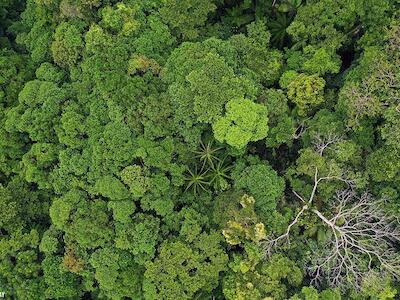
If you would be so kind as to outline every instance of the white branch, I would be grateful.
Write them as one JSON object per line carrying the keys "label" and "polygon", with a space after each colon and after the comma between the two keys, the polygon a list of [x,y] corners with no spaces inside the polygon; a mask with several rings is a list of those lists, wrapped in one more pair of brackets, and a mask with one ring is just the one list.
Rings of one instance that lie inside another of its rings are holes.
{"label": "white branch", "polygon": [[324,151],[328,148],[335,144],[339,142],[343,139],[341,136],[334,134],[330,133],[325,137],[320,137],[322,136],[318,133],[315,137],[315,141],[313,143],[316,151],[322,156]]}
{"label": "white branch", "polygon": [[289,245],[291,240],[289,239],[291,230],[293,226],[297,224],[300,217],[303,213],[311,207],[319,184],[321,181],[328,180],[334,180],[334,179],[346,182],[350,182],[344,178],[336,176],[329,176],[318,178],[318,168],[315,168],[314,179],[314,184],[310,195],[307,200],[302,196],[293,190],[294,195],[299,199],[305,204],[296,216],[294,220],[289,224],[285,232],[281,235],[275,238],[270,237],[264,244],[264,248],[266,256],[270,256],[276,246],[278,246],[281,241],[286,240]]}
{"label": "white branch", "polygon": [[[373,200],[370,195],[366,193],[357,198],[351,190],[345,190],[337,193],[336,211],[333,217],[329,219],[317,209],[310,210],[317,215],[328,227],[332,231],[333,235],[332,239],[328,241],[324,252],[316,253],[313,258],[313,266],[309,268],[310,272],[313,277],[313,284],[317,285],[323,280],[331,286],[335,287],[347,283],[352,282],[355,288],[359,288],[360,283],[367,274],[372,271],[374,265],[378,264],[380,268],[388,272],[397,278],[400,278],[400,256],[395,250],[394,243],[400,241],[400,232],[398,226],[393,218],[388,217],[382,210],[380,201]],[[368,258],[366,265],[365,258]]]}
{"label": "white branch", "polygon": [[280,241],[286,239],[288,243],[289,244],[290,244],[290,240],[289,237],[291,230],[292,227],[297,224],[301,215],[308,209],[308,205],[304,205],[295,218],[288,226],[285,233],[281,235],[274,239],[270,240],[267,241],[267,245],[265,249],[266,251],[266,255],[270,256],[273,249],[273,248],[277,246]]}
{"label": "white branch", "polygon": [[[314,184],[308,200],[293,190],[294,195],[304,203],[301,209],[296,215],[283,234],[275,238],[271,238],[263,243],[266,256],[269,256],[282,241],[286,241],[290,246],[290,235],[294,226],[299,222],[301,216],[308,210],[317,216],[328,228],[332,233],[332,238],[326,242],[320,250],[313,253],[309,270],[312,277],[312,285],[319,285],[322,281],[333,287],[341,286],[352,283],[355,288],[359,288],[363,278],[377,267],[389,273],[396,278],[400,279],[400,254],[396,252],[394,244],[400,242],[400,230],[398,221],[384,212],[382,206],[383,200],[374,200],[369,193],[365,193],[358,197],[352,189],[354,184],[345,178],[333,176],[318,177],[318,169],[316,168],[314,176]],[[337,192],[334,205],[330,208],[330,218],[317,209],[312,207],[319,183],[325,180],[341,180],[347,184],[349,188]]]}

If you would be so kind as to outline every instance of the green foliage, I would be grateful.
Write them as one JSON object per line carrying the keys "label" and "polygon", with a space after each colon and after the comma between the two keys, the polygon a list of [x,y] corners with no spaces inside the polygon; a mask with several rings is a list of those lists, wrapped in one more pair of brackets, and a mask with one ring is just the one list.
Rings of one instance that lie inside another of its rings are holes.
{"label": "green foliage", "polygon": [[254,210],[255,201],[253,197],[247,195],[243,195],[240,200],[240,204],[242,208],[237,215],[234,216],[235,219],[227,222],[226,227],[222,232],[227,242],[232,245],[237,245],[247,240],[257,243],[261,241],[266,238],[265,228],[263,223],[257,223],[257,216]]}
{"label": "green foliage", "polygon": [[125,199],[129,197],[129,193],[128,191],[122,183],[117,178],[110,176],[105,176],[96,181],[95,188],[99,193],[101,195],[107,197],[112,200],[121,200]]}
{"label": "green foliage", "polygon": [[[315,259],[329,251],[330,242],[341,247],[343,219],[333,219],[343,208],[336,203],[340,190],[357,195],[369,192],[371,199],[381,199],[379,208],[391,222],[385,230],[394,228],[400,213],[400,125],[399,121],[400,51],[399,0],[284,0],[276,1],[224,0],[128,0],[124,1],[76,0],[2,0],[0,4],[0,296],[9,299],[233,299],[237,300],[302,299],[395,299],[399,294],[398,262],[387,272],[380,258],[358,255],[352,236],[349,250],[335,252],[357,259],[350,272],[347,281],[342,283],[322,272],[315,282]],[[386,252],[396,257],[399,247],[395,231]],[[368,227],[376,218],[365,218],[363,236],[371,233]],[[345,207],[356,204],[349,200]]]}
{"label": "green foliage", "polygon": [[46,191],[33,190],[32,185],[22,178],[18,176],[14,176],[7,184],[0,184],[0,197],[1,215],[0,228],[6,232],[5,237],[23,228],[33,228],[37,230],[41,229],[46,226],[45,222],[47,219],[49,204],[49,196]]}
{"label": "green foliage", "polygon": [[52,168],[57,160],[58,150],[56,145],[48,143],[37,143],[32,145],[31,149],[23,156],[21,162],[22,168],[22,172],[27,182],[33,182],[37,183],[39,187],[43,189],[47,189],[51,188],[51,184],[49,178],[49,172]]}
{"label": "green foliage", "polygon": [[224,160],[226,159],[218,160],[215,164],[211,165],[211,169],[209,171],[210,182],[216,191],[223,191],[229,188],[230,186],[229,180],[230,181],[231,180],[231,176],[229,175],[233,166],[229,163]]}
{"label": "green foliage", "polygon": [[207,171],[203,170],[203,168],[199,170],[198,171],[197,166],[193,172],[189,169],[187,170],[187,174],[185,175],[185,179],[187,182],[186,186],[186,190],[192,189],[194,193],[195,194],[196,194],[202,191],[207,191],[206,187],[211,184],[210,183],[207,179],[208,176]]}
{"label": "green foliage", "polygon": [[123,35],[127,35],[128,36],[137,30],[140,25],[138,21],[135,19],[138,9],[137,7],[132,6],[128,5],[128,6],[121,2],[119,2],[113,7],[107,6],[101,10],[102,21],[101,22],[102,27],[114,32],[118,32]]}
{"label": "green foliage", "polygon": [[266,137],[268,132],[268,123],[267,110],[265,106],[253,102],[247,99],[241,98],[236,98],[229,101],[226,105],[226,111],[225,115],[216,120],[213,126],[214,137],[221,142],[225,142],[229,145],[239,149],[244,147],[251,141],[257,141]]}
{"label": "green foliage", "polygon": [[340,294],[338,290],[327,289],[322,291],[321,293],[317,292],[319,291],[313,287],[308,287],[306,286],[301,289],[301,293],[297,294],[290,298],[292,300],[298,300],[302,299],[307,300],[316,300],[321,299],[334,300],[338,300],[342,299]]}
{"label": "green foliage", "polygon": [[51,45],[53,34],[54,26],[51,22],[51,16],[45,7],[34,1],[30,0],[26,2],[26,9],[21,14],[21,21],[13,24],[14,28],[12,29],[18,34],[16,38],[16,42],[25,46],[29,52],[31,59],[34,64],[39,64],[46,61],[49,61],[51,57]]}
{"label": "green foliage", "polygon": [[136,214],[133,220],[129,218],[116,224],[116,237],[115,244],[117,248],[126,250],[133,254],[134,261],[141,264],[153,258],[155,253],[155,248],[159,238],[159,230],[160,225],[159,219],[145,214]]}
{"label": "green foliage", "polygon": [[150,183],[148,178],[144,175],[141,167],[137,165],[132,165],[134,166],[128,166],[123,169],[120,174],[120,176],[123,182],[128,186],[130,191],[134,197],[139,197],[143,196],[148,189]]}
{"label": "green foliage", "polygon": [[194,152],[196,154],[196,158],[199,158],[203,165],[203,167],[207,164],[211,166],[213,166],[220,160],[217,155],[218,151],[222,149],[221,147],[215,148],[214,148],[212,143],[213,142],[209,141],[205,144],[202,140],[200,143],[200,148],[199,150]]}
{"label": "green foliage", "polygon": [[19,95],[19,104],[8,111],[5,126],[6,130],[12,132],[18,131],[21,132],[26,132],[31,140],[38,142],[49,142],[55,139],[55,131],[56,125],[61,109],[61,104],[67,99],[67,94],[65,90],[60,88],[53,82],[35,80],[27,83]]}
{"label": "green foliage", "polygon": [[[397,75],[399,71],[399,58],[396,51],[386,46],[383,52],[373,47],[367,48],[360,59],[359,65],[349,72],[346,82],[340,91],[338,104],[338,108],[346,113],[348,117],[348,126],[358,126],[363,119],[373,119],[383,114],[385,107],[395,107],[398,103],[392,101],[398,98],[399,94],[398,86],[399,80]],[[393,45],[399,45],[400,41],[392,40]]]}
{"label": "green foliage", "polygon": [[219,147],[217,148],[213,146],[213,142],[209,140],[206,145],[200,140],[200,149],[192,152],[199,161],[199,162],[195,164],[193,168],[188,167],[187,171],[183,174],[186,185],[185,191],[192,190],[196,195],[202,192],[210,192],[212,188],[217,192],[223,191],[229,188],[231,179],[230,174],[232,167],[231,163],[226,156],[222,158],[221,155],[223,147]]}
{"label": "green foliage", "polygon": [[395,149],[385,148],[380,148],[374,152],[369,155],[367,159],[367,167],[368,173],[372,175],[373,180],[379,182],[387,180],[389,181],[398,179],[398,174],[400,170],[399,153]]}
{"label": "green foliage", "polygon": [[[287,88],[287,93],[288,99],[295,103],[298,109],[298,113],[300,116],[304,116],[311,111],[317,106],[324,102],[324,94],[325,80],[317,75],[309,75],[302,73],[291,76],[288,83],[282,86]],[[284,74],[285,78],[289,75]]]}
{"label": "green foliage", "polygon": [[260,81],[261,83],[270,85],[279,78],[283,62],[282,60],[283,56],[281,52],[275,49],[269,49],[269,43],[271,35],[266,29],[265,22],[257,21],[247,25],[247,35],[242,34],[231,36],[231,42],[240,54],[243,66],[251,72],[251,76]]}
{"label": "green foliage", "polygon": [[194,111],[196,114],[199,121],[211,122],[213,120],[220,114],[224,105],[227,101],[242,91],[236,89],[241,84],[239,80],[236,79],[232,69],[226,66],[224,60],[216,55],[208,54],[204,59],[207,63],[199,70],[192,70],[186,79],[190,85],[190,90],[194,92]]}
{"label": "green foliage", "polygon": [[289,286],[296,287],[300,285],[302,280],[302,273],[295,263],[286,257],[278,254],[272,256],[270,261],[265,263],[261,262],[260,252],[256,252],[261,250],[253,246],[245,247],[246,255],[242,257],[238,255],[234,256],[233,260],[229,266],[231,270],[224,280],[223,291],[227,299],[268,299],[269,296],[273,299],[285,299],[287,294],[287,289],[285,283]]}
{"label": "green foliage", "polygon": [[342,45],[349,42],[350,35],[346,35],[356,26],[357,6],[357,1],[341,1],[323,0],[325,1],[311,2],[302,6],[298,9],[296,17],[287,30],[292,39],[301,46],[305,46],[309,44],[322,46],[328,49],[336,50]]}
{"label": "green foliage", "polygon": [[49,256],[44,259],[43,264],[44,279],[46,283],[47,287],[45,294],[46,298],[64,298],[79,297],[81,294],[79,286],[79,282],[78,277],[71,273],[63,269],[61,262],[61,258]]}
{"label": "green foliage", "polygon": [[224,271],[227,260],[227,256],[222,249],[220,243],[221,241],[220,234],[216,232],[207,233],[203,232],[197,236],[196,240],[191,243],[187,243],[180,241],[166,241],[162,243],[157,257],[154,261],[147,264],[143,286],[145,299],[163,298],[164,299],[192,299],[195,293],[202,291],[210,293],[218,284],[218,280],[220,272]]}
{"label": "green foliage", "polygon": [[170,86],[168,90],[173,107],[175,110],[174,118],[175,122],[186,127],[191,128],[197,121],[204,122],[213,122],[222,114],[225,104],[234,98],[247,95],[254,97],[255,91],[254,83],[242,76],[240,77],[235,74],[231,61],[235,50],[229,43],[213,38],[200,43],[184,43],[172,53],[166,65],[165,75],[165,79]]}
{"label": "green foliage", "polygon": [[65,73],[58,68],[54,65],[50,63],[46,62],[42,64],[41,64],[39,68],[37,68],[35,73],[37,78],[40,80],[53,82],[57,83],[61,83],[65,77]]}
{"label": "green foliage", "polygon": [[240,190],[244,190],[255,198],[256,211],[264,222],[270,218],[270,213],[276,209],[278,199],[282,196],[285,186],[283,178],[279,177],[275,170],[274,170],[268,165],[260,163],[256,163],[249,165],[243,162],[239,162],[232,173],[232,177],[235,183],[234,184],[235,189]]}
{"label": "green foliage", "polygon": [[294,137],[295,131],[295,122],[289,115],[289,109],[286,96],[282,90],[268,89],[261,96],[263,103],[267,106],[268,114],[268,120],[269,130],[268,135],[266,139],[266,143],[268,147],[276,147],[280,145],[285,143],[289,145],[291,144]]}
{"label": "green foliage", "polygon": [[5,293],[11,297],[26,299],[35,299],[43,297],[46,288],[42,274],[42,267],[37,248],[39,241],[39,235],[36,230],[32,230],[25,233],[18,229],[8,236],[2,236],[0,243],[0,267],[1,271],[0,276],[0,281]]}
{"label": "green foliage", "polygon": [[214,11],[216,8],[212,0],[201,1],[203,0],[185,0],[181,1],[175,0],[167,0],[161,9],[159,9],[162,20],[168,24],[172,30],[176,31],[177,36],[183,39],[188,40],[197,38],[199,34],[198,27],[204,25],[207,19],[208,14]]}
{"label": "green foliage", "polygon": [[269,30],[271,33],[271,42],[275,45],[281,47],[282,47],[285,42],[287,38],[287,34],[286,30],[287,28],[290,24],[292,20],[291,19],[287,14],[283,13],[277,13],[277,14],[273,21],[269,24],[268,25]]}
{"label": "green foliage", "polygon": [[90,258],[90,262],[95,269],[95,278],[100,286],[104,295],[108,298],[117,299],[121,299],[125,297],[136,298],[140,295],[140,285],[141,269],[133,261],[133,257],[128,253],[111,248],[100,248],[93,253]]}
{"label": "green foliage", "polygon": [[76,241],[80,246],[90,249],[105,245],[113,236],[113,232],[107,212],[107,205],[105,201],[99,199],[95,200],[88,200],[84,192],[72,190],[60,198],[54,200],[50,209],[50,216],[57,229],[62,229],[65,233],[65,238],[72,241]]}
{"label": "green foliage", "polygon": [[392,284],[391,280],[386,276],[381,276],[381,274],[371,273],[362,283],[360,297],[369,297],[369,299],[395,299],[398,292],[396,288]]}
{"label": "green foliage", "polygon": [[78,60],[83,47],[83,42],[79,26],[65,22],[64,22],[56,27],[54,36],[54,40],[51,46],[51,49],[54,61],[61,67],[72,67]]}

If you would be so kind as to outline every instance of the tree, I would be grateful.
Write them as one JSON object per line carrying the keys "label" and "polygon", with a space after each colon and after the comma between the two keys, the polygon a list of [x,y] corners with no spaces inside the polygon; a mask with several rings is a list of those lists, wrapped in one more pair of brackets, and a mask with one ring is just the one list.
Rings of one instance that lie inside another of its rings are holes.
{"label": "tree", "polygon": [[182,1],[172,0],[167,0],[159,10],[162,20],[169,25],[172,30],[176,31],[176,35],[186,40],[196,39],[199,36],[198,27],[204,25],[207,19],[208,14],[215,11],[216,7],[212,0],[203,1],[195,0],[186,0]]}
{"label": "tree", "polygon": [[142,269],[134,263],[132,255],[127,252],[108,247],[98,249],[91,255],[90,260],[91,265],[95,268],[95,278],[99,285],[100,285],[103,296],[115,299],[121,299],[125,297],[129,297],[133,299],[139,297],[141,290],[140,284]]}
{"label": "tree", "polygon": [[247,240],[257,243],[261,241],[266,238],[265,228],[263,223],[257,223],[257,216],[254,210],[254,206],[255,202],[254,198],[245,194],[242,196],[240,201],[241,209],[238,214],[234,216],[234,220],[229,220],[226,224],[226,228],[222,232],[227,242],[232,245],[237,245]]}
{"label": "tree", "polygon": [[[288,286],[294,288],[300,285],[303,278],[301,270],[293,261],[282,255],[278,254],[274,254],[268,262],[262,262],[262,256],[255,261],[249,261],[254,264],[250,269],[248,265],[249,260],[253,259],[257,250],[245,247],[247,253],[244,257],[236,256],[230,264],[231,269],[227,276],[224,278],[223,287],[224,294],[227,299],[254,299],[261,300],[270,297],[274,299],[287,299]],[[255,252],[254,254],[251,250]]]}
{"label": "tree", "polygon": [[160,223],[159,219],[156,218],[149,215],[141,214],[135,214],[133,220],[129,219],[124,222],[119,222],[115,224],[116,235],[115,244],[117,248],[129,251],[133,256],[134,261],[139,264],[143,265],[154,257],[157,243],[159,239]]}
{"label": "tree", "polygon": [[[350,281],[359,289],[361,282],[373,267],[374,263],[378,263],[381,268],[390,274],[397,277],[400,273],[399,264],[400,258],[393,246],[400,239],[400,234],[395,220],[382,210],[382,203],[371,198],[369,194],[365,193],[354,199],[355,195],[351,190],[338,191],[336,204],[337,210],[330,219],[325,218],[320,212],[314,211],[332,230],[334,237],[329,243],[326,253],[322,250],[312,261],[315,266],[310,268],[316,282],[322,281],[322,275],[330,286],[339,286]],[[365,261],[361,260],[366,257],[369,259]]]}
{"label": "tree", "polygon": [[227,256],[224,252],[220,244],[221,240],[221,235],[216,232],[207,233],[201,232],[193,242],[187,243],[180,241],[167,240],[161,244],[158,255],[154,261],[146,263],[146,269],[143,287],[145,299],[152,299],[160,297],[164,299],[192,299],[195,294],[202,291],[210,293],[217,286],[220,273],[224,271],[227,260]]}
{"label": "tree", "polygon": [[299,7],[297,14],[293,21],[286,30],[296,44],[300,46],[313,45],[321,46],[327,49],[335,51],[341,46],[350,42],[351,34],[356,33],[357,6],[355,1],[342,1],[339,3],[329,0],[325,0],[317,3],[313,2]]}
{"label": "tree", "polygon": [[193,126],[196,121],[211,123],[222,114],[225,104],[230,100],[236,97],[241,97],[247,95],[253,97],[256,88],[252,82],[243,76],[237,76],[234,71],[232,57],[236,50],[227,42],[213,38],[200,43],[184,43],[171,54],[167,63],[164,75],[165,80],[169,85],[168,91],[171,98],[172,106],[176,109],[175,120],[188,126]]}
{"label": "tree", "polygon": [[65,240],[70,241],[75,241],[82,247],[88,249],[94,249],[98,247],[103,246],[113,238],[114,233],[110,223],[110,219],[107,212],[107,205],[105,201],[99,199],[93,200],[87,199],[86,193],[78,190],[72,190],[61,197],[54,200],[50,208],[50,216],[56,228],[65,231]]}
{"label": "tree", "polygon": [[358,298],[365,297],[375,298],[380,299],[395,299],[398,292],[396,288],[394,288],[393,284],[389,276],[378,272],[370,272],[364,279],[361,284],[361,290]]}
{"label": "tree", "polygon": [[272,89],[272,88],[264,91],[259,97],[263,104],[267,107],[268,113],[268,122],[269,130],[268,135],[266,139],[266,146],[275,148],[284,143],[290,145],[295,136],[295,122],[292,117],[289,116],[290,111],[288,105],[288,100],[285,94],[282,90]]}
{"label": "tree", "polygon": [[57,257],[49,256],[44,259],[43,263],[43,267],[44,277],[47,287],[45,294],[46,298],[56,298],[56,299],[68,297],[78,297],[82,294],[81,289],[79,285],[79,281],[78,277],[74,274],[69,272],[62,267],[61,258]]}
{"label": "tree", "polygon": [[143,196],[148,189],[150,184],[150,182],[149,178],[144,175],[141,167],[137,165],[132,165],[134,166],[128,166],[123,169],[120,174],[122,180],[125,184],[129,186],[130,191],[133,195],[135,197],[139,197]]}
{"label": "tree", "polygon": [[55,144],[45,143],[37,143],[32,145],[31,149],[23,156],[21,161],[22,169],[22,173],[28,182],[34,182],[38,184],[40,188],[45,189],[50,189],[51,185],[49,175],[50,170],[53,168],[57,160],[58,152],[57,146]]}
{"label": "tree", "polygon": [[367,169],[368,173],[372,176],[373,180],[379,182],[384,181],[388,181],[397,180],[400,169],[400,165],[398,157],[399,155],[398,151],[389,147],[383,147],[370,154],[367,158]]}
{"label": "tree", "polygon": [[279,177],[276,171],[272,169],[269,165],[259,163],[256,161],[248,166],[243,162],[238,162],[232,173],[232,177],[234,180],[234,186],[236,190],[244,190],[255,198],[255,205],[257,213],[262,221],[270,225],[274,218],[274,210],[276,210],[278,199],[282,197],[285,186],[283,178]]}
{"label": "tree", "polygon": [[[312,284],[319,285],[322,281],[333,287],[343,287],[347,283],[359,290],[362,279],[374,268],[375,262],[382,269],[396,277],[400,275],[399,264],[400,257],[395,251],[393,245],[400,238],[398,226],[394,218],[384,212],[379,201],[372,201],[370,194],[364,193],[359,197],[353,192],[351,182],[344,178],[334,176],[318,177],[318,168],[315,168],[314,185],[309,198],[304,198],[294,191],[295,195],[302,201],[304,205],[287,228],[285,233],[275,238],[271,238],[265,245],[266,252],[270,254],[279,242],[289,239],[292,227],[296,225],[303,214],[309,210],[319,218],[331,231],[331,237],[324,246],[311,260],[310,273],[313,278]],[[348,189],[338,192],[333,207],[335,207],[331,217],[327,217],[316,208],[312,207],[319,183],[325,180],[337,180],[344,181],[349,185]]]}
{"label": "tree", "polygon": [[14,24],[12,30],[16,35],[16,42],[25,46],[29,53],[32,61],[35,64],[39,64],[43,62],[51,60],[51,54],[50,47],[52,40],[54,26],[51,21],[52,16],[46,7],[35,1],[27,1],[25,10],[20,14],[21,21]]}
{"label": "tree", "polygon": [[339,290],[335,289],[326,289],[320,292],[312,286],[308,287],[309,286],[305,286],[301,289],[301,293],[299,293],[290,298],[290,300],[298,300],[302,299],[307,300],[316,300],[321,299],[321,300],[325,299],[330,300],[340,300],[342,299]]}
{"label": "tree", "polygon": [[11,299],[187,299],[290,300],[391,299],[397,298],[399,275],[400,156],[399,87],[400,45],[399,0],[283,0],[277,1],[227,0],[0,0],[0,293]]}
{"label": "tree", "polygon": [[365,49],[359,63],[346,77],[346,81],[341,90],[339,95],[338,108],[343,111],[348,115],[348,126],[358,126],[361,120],[368,118],[375,118],[383,114],[385,110],[395,107],[399,103],[395,102],[399,95],[398,87],[400,83],[396,75],[399,69],[399,63],[400,59],[397,49],[400,42],[394,37],[398,32],[398,24],[387,30],[387,33],[383,35],[386,41],[381,47],[369,47]]}
{"label": "tree", "polygon": [[169,85],[168,92],[174,113],[173,115],[175,126],[179,126],[180,130],[186,141],[197,143],[204,128],[199,122],[212,123],[223,114],[225,104],[234,98],[245,97],[250,99],[254,99],[257,92],[257,88],[255,82],[245,74],[237,74],[238,64],[235,58],[237,51],[233,45],[227,41],[214,38],[210,38],[203,42],[191,43],[184,43],[172,52],[166,64],[163,79]]}
{"label": "tree", "polygon": [[56,135],[55,130],[61,111],[61,106],[67,98],[67,92],[63,89],[58,87],[55,83],[37,80],[27,82],[19,96],[19,104],[8,111],[5,126],[6,130],[10,132],[18,131],[27,133],[30,139],[37,142],[49,142],[54,141]]}
{"label": "tree", "polygon": [[282,77],[286,79],[284,81],[281,77],[281,82],[288,80],[287,84],[286,81],[282,87],[287,88],[287,93],[289,100],[295,103],[298,108],[298,114],[301,116],[305,116],[317,106],[324,102],[324,94],[325,80],[317,75],[309,75],[302,73],[299,74],[286,72]]}
{"label": "tree", "polygon": [[245,71],[246,72],[250,72],[252,77],[263,84],[270,85],[278,79],[281,72],[283,61],[283,56],[281,52],[275,49],[270,49],[269,44],[271,35],[269,31],[267,31],[265,22],[260,21],[256,21],[246,26],[247,31],[247,35],[241,34],[233,35],[230,40],[230,43],[236,48],[238,53],[240,56],[240,63]]}
{"label": "tree", "polygon": [[128,191],[121,181],[120,182],[117,178],[108,175],[101,178],[96,181],[95,188],[101,195],[107,197],[112,200],[123,200],[129,198],[129,193]]}
{"label": "tree", "polygon": [[327,73],[334,74],[338,73],[340,71],[341,61],[338,55],[333,51],[324,47],[320,48],[312,45],[308,45],[303,48],[303,51],[292,49],[288,52],[288,56],[287,63],[289,68],[298,72],[304,72],[310,74],[315,74],[319,76],[323,76]]}
{"label": "tree", "polygon": [[0,274],[0,281],[5,290],[4,292],[11,297],[26,299],[36,299],[39,297],[43,297],[46,287],[42,274],[42,267],[37,248],[40,239],[38,231],[33,229],[24,233],[20,228],[8,236],[2,236],[0,240],[0,269],[2,270]]}
{"label": "tree", "polygon": [[80,56],[80,54],[83,48],[83,41],[81,33],[82,28],[82,24],[76,23],[78,24],[63,22],[57,26],[54,36],[54,40],[51,46],[52,53],[55,63],[62,67],[70,67],[74,66],[77,62]]}
{"label": "tree", "polygon": [[225,115],[217,119],[213,124],[214,137],[220,142],[226,141],[227,144],[239,149],[240,149],[246,146],[248,142],[261,140],[267,136],[268,130],[268,125],[267,108],[264,106],[243,98],[236,98],[229,101],[226,105],[226,111]]}

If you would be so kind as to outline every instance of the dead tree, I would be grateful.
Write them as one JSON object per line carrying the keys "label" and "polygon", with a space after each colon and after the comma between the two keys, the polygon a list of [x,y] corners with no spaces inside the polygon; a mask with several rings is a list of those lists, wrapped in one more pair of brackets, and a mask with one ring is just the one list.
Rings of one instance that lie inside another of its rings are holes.
{"label": "dead tree", "polygon": [[317,285],[323,280],[331,286],[340,286],[351,281],[357,289],[363,278],[377,266],[396,277],[400,276],[400,255],[396,252],[394,244],[400,241],[400,232],[396,219],[388,215],[382,208],[383,201],[373,199],[370,194],[364,193],[359,197],[350,189],[337,192],[335,206],[331,208],[332,215],[329,219],[316,209],[311,209],[332,232],[332,237],[327,243],[324,251],[313,256],[312,265],[309,270],[313,278],[313,283]]}
{"label": "dead tree", "polygon": [[[317,168],[315,172],[313,190],[307,199],[293,191],[303,204],[301,209],[282,235],[275,238],[270,238],[263,244],[267,257],[284,241],[290,243],[290,236],[291,230],[298,222],[303,214],[308,211],[316,215],[321,221],[332,233],[332,237],[319,253],[314,253],[311,265],[308,269],[313,278],[312,283],[317,286],[323,281],[333,287],[343,286],[343,284],[351,282],[355,288],[359,288],[360,281],[376,266],[377,266],[396,277],[400,277],[400,257],[393,244],[400,241],[400,232],[397,221],[384,212],[381,201],[373,199],[370,194],[364,193],[358,198],[353,190],[353,183],[345,178],[336,176],[319,177]],[[337,193],[334,205],[331,209],[328,217],[313,206],[313,202],[319,185],[322,181],[336,179],[347,183],[347,188]]]}
{"label": "dead tree", "polygon": [[264,248],[268,257],[272,253],[274,248],[281,242],[286,240],[290,245],[290,232],[293,226],[297,224],[300,218],[304,213],[306,211],[312,208],[313,201],[317,191],[318,185],[323,181],[335,180],[339,180],[346,183],[349,187],[353,188],[353,182],[350,180],[343,177],[338,176],[330,175],[323,177],[319,177],[318,170],[316,167],[314,175],[314,182],[312,190],[310,195],[308,199],[306,199],[302,196],[300,196],[297,192],[293,190],[294,195],[303,202],[303,206],[297,214],[295,218],[289,225],[285,233],[275,238],[271,238],[264,242]]}
{"label": "dead tree", "polygon": [[322,138],[320,134],[318,134],[315,136],[313,144],[316,151],[322,156],[324,151],[328,148],[335,144],[339,142],[343,139],[341,136],[331,133],[330,132],[327,136],[323,137]]}

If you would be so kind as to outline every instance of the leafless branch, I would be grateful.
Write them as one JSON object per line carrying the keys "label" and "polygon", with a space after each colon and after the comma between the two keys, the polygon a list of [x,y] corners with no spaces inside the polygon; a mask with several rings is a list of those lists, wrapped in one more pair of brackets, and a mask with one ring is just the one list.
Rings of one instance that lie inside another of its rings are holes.
{"label": "leafless branch", "polygon": [[313,143],[316,151],[322,156],[325,149],[326,149],[339,142],[343,139],[341,136],[331,133],[330,132],[327,136],[323,137],[322,138],[320,134],[318,134],[315,136],[315,140]]}
{"label": "leafless branch", "polygon": [[267,240],[264,245],[265,245],[265,254],[269,257],[272,253],[274,249],[281,241],[286,240],[289,245],[290,241],[289,237],[291,229],[294,225],[296,225],[301,215],[308,209],[308,205],[304,205],[295,218],[288,226],[284,234],[281,235],[276,238],[271,239],[267,239]]}
{"label": "leafless branch", "polygon": [[275,238],[270,236],[264,244],[264,248],[266,256],[270,256],[274,250],[274,248],[278,246],[282,241],[286,241],[290,245],[290,234],[292,227],[298,223],[300,216],[307,210],[312,206],[314,198],[316,194],[318,186],[322,181],[331,180],[339,180],[345,182],[349,188],[353,187],[352,181],[349,180],[344,177],[328,175],[324,177],[319,177],[318,168],[315,168],[314,178],[314,182],[312,190],[310,196],[306,199],[295,191],[293,190],[294,195],[304,203],[303,207],[301,209],[294,219],[288,226],[285,232],[281,235]]}
{"label": "leafless branch", "polygon": [[305,126],[304,120],[302,123],[298,125],[298,126],[295,130],[293,134],[293,137],[294,139],[298,139],[304,134],[307,129],[306,124]]}
{"label": "leafless branch", "polygon": [[[344,177],[328,175],[320,178],[316,167],[314,177],[314,184],[310,195],[307,199],[294,191],[295,196],[301,200],[304,204],[284,233],[276,238],[271,237],[262,243],[267,257],[285,240],[290,246],[290,235],[293,228],[299,221],[302,215],[307,211],[313,212],[331,232],[332,236],[321,249],[313,254],[311,265],[308,269],[313,278],[312,284],[317,286],[323,281],[333,287],[339,287],[345,284],[351,284],[358,289],[364,277],[376,267],[389,273],[396,278],[400,278],[400,254],[396,252],[394,244],[400,241],[400,229],[398,220],[387,214],[382,207],[384,200],[374,200],[370,194],[365,193],[358,197],[353,189],[353,182]],[[347,183],[347,188],[337,192],[333,206],[329,210],[330,218],[313,206],[313,201],[317,192],[318,186],[323,180],[339,180]]]}
{"label": "leafless branch", "polygon": [[313,279],[312,284],[317,285],[324,280],[331,286],[336,287],[350,282],[358,289],[362,280],[366,275],[376,265],[396,277],[400,278],[400,256],[395,250],[393,243],[400,241],[400,232],[397,221],[382,210],[382,201],[372,199],[371,194],[365,193],[358,198],[352,190],[345,190],[337,193],[333,216],[329,219],[316,209],[311,209],[333,233],[332,239],[326,243],[325,251],[317,253],[313,256],[312,265],[309,269]]}

